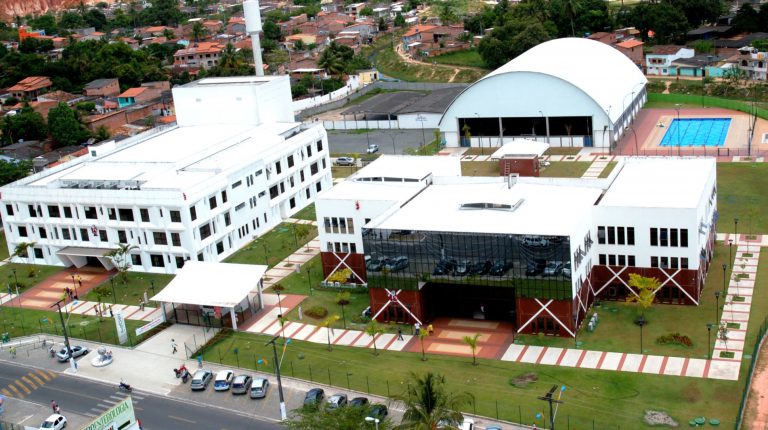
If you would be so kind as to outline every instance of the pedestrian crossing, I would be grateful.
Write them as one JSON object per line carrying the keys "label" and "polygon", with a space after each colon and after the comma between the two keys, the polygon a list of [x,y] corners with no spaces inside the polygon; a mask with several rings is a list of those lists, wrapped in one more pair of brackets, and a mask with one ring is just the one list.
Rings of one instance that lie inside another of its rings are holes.
{"label": "pedestrian crossing", "polygon": [[4,387],[0,389],[0,393],[8,397],[23,399],[28,396],[34,391],[42,387],[47,382],[57,377],[57,373],[47,370],[36,369],[16,379]]}
{"label": "pedestrian crossing", "polygon": [[[88,411],[84,411],[84,415],[93,418],[103,415],[107,411],[126,398],[128,394],[118,391],[108,397],[109,398],[102,399],[92,408]],[[134,405],[134,409],[140,410],[142,408],[136,407],[136,403],[144,399],[146,397],[132,393],[130,395]]]}

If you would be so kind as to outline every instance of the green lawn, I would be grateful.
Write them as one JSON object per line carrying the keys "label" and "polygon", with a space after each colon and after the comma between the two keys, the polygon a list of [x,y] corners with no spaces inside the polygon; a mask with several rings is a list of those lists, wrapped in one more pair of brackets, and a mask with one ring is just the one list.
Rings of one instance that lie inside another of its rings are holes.
{"label": "green lawn", "polygon": [[9,252],[5,235],[4,231],[0,231],[0,260],[4,260],[8,258],[9,258]]}
{"label": "green lawn", "polygon": [[499,161],[462,161],[461,166],[462,176],[499,176]]}
{"label": "green lawn", "polygon": [[346,178],[354,173],[360,169],[355,166],[332,166],[331,171],[332,169],[332,178]]}
{"label": "green lawn", "polygon": [[718,197],[718,203],[719,219],[717,229],[722,232],[734,232],[734,218],[739,218],[738,229],[739,233],[768,233],[768,214],[765,210],[768,205],[768,195],[764,189],[765,179],[768,175],[768,163],[718,163],[717,167]]}
{"label": "green lawn", "polygon": [[[114,286],[115,296],[111,295],[112,287],[112,283],[108,280],[101,284],[109,288],[110,293],[107,297],[102,298],[102,302],[109,303],[117,303],[137,306],[142,298],[146,290],[148,299],[160,292],[174,277],[174,275],[136,272],[129,272],[127,281],[125,284],[120,276],[114,277]],[[93,288],[86,295],[82,297],[84,300],[98,302],[98,297]],[[152,287],[154,284],[154,291]]]}
{"label": "green lawn", "polygon": [[228,263],[257,264],[267,264],[271,267],[283,260],[292,253],[300,246],[317,236],[317,228],[313,226],[307,226],[309,229],[309,234],[303,238],[299,238],[294,234],[296,225],[291,223],[281,223],[261,237],[253,241],[225,260]]}
{"label": "green lawn", "polygon": [[608,164],[598,177],[601,178],[607,178],[611,173],[614,169],[616,167],[617,163],[616,161],[612,161],[608,163]]}
{"label": "green lawn", "polygon": [[484,69],[488,69],[482,58],[476,49],[467,49],[469,50],[456,51],[433,57],[423,60],[427,62],[433,61],[440,64],[444,64],[468,67],[474,67]]}
{"label": "green lawn", "polygon": [[542,168],[540,174],[541,177],[559,177],[580,178],[587,170],[592,163],[588,162],[562,161],[564,162],[551,162],[550,166]]}
{"label": "green lawn", "polygon": [[32,265],[16,263],[9,263],[0,267],[0,282],[3,286],[3,290],[7,290],[8,286],[13,284],[15,279],[19,281],[19,292],[22,292],[44,280],[54,274],[65,268],[58,266]]}
{"label": "green lawn", "polygon": [[305,220],[316,221],[316,215],[314,202],[299,211],[292,216],[292,218]]}
{"label": "green lawn", "polygon": [[463,155],[490,155],[500,148],[496,146],[492,147],[484,146],[486,147],[471,147],[466,150]]}
{"label": "green lawn", "polygon": [[544,155],[578,155],[578,154],[582,148],[578,147],[550,147],[545,151]]}
{"label": "green lawn", "polygon": [[437,140],[432,140],[431,142],[425,145],[421,145],[416,148],[405,148],[404,153],[407,155],[421,155],[425,156],[434,155],[438,153],[440,149],[439,145]]}
{"label": "green lawn", "polygon": [[[8,303],[0,308],[0,321],[2,333],[9,333],[12,338],[43,333],[62,335],[60,318],[57,312],[26,309],[20,309]],[[71,338],[88,340],[112,344],[118,344],[115,321],[110,318],[100,319],[94,316],[84,316],[76,314],[70,314],[69,319],[65,312],[64,317],[67,324],[68,333]],[[147,333],[137,338],[135,334],[135,329],[146,324],[146,322],[125,319],[129,335],[129,345],[135,345],[146,338]],[[23,351],[18,352],[23,358]],[[71,341],[76,344],[76,339]]]}

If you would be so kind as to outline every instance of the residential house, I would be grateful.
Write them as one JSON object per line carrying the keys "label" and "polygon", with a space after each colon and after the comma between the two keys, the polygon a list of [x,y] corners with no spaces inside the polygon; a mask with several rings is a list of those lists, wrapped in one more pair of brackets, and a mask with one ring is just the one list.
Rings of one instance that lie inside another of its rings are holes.
{"label": "residential house", "polygon": [[418,31],[412,32],[413,28],[406,32],[403,38],[405,43],[406,37],[410,42],[405,44],[404,49],[413,57],[427,57],[468,48],[468,43],[457,41],[458,36],[464,32],[463,26],[459,25],[451,26],[422,26],[417,29]]}
{"label": "residential house", "polygon": [[177,51],[174,55],[174,66],[183,68],[194,69],[198,69],[202,68],[207,70],[213,67],[217,64],[219,56],[224,46],[217,42],[199,42],[192,44],[188,47]]}
{"label": "residential house", "polygon": [[768,53],[764,52],[759,52],[759,50],[751,46],[746,46],[739,49],[739,53],[737,58],[738,64],[738,68],[742,70],[749,79],[765,81],[766,79],[766,72],[768,69]]}
{"label": "residential house", "polygon": [[280,27],[281,31],[284,35],[290,35],[294,33],[294,29],[298,26],[305,23],[309,21],[309,20],[306,14],[301,14],[296,16],[291,17],[288,21],[277,23]]}
{"label": "residential house", "polygon": [[215,35],[221,32],[224,27],[223,21],[218,20],[206,20],[201,23],[206,28],[208,35]]}
{"label": "residential house", "polygon": [[597,32],[589,35],[587,38],[593,40],[609,45],[616,43],[617,37],[615,33],[609,32]]}
{"label": "residential house", "polygon": [[641,68],[643,61],[643,48],[644,44],[641,40],[635,39],[630,39],[615,44],[614,47],[620,51],[637,65]]}
{"label": "residential house", "polygon": [[344,10],[347,14],[352,16],[355,18],[359,17],[360,12],[366,7],[366,3],[354,3],[346,6]]}
{"label": "residential house", "polygon": [[45,35],[45,30],[33,30],[26,26],[20,26],[18,31],[19,43],[28,38],[39,38]]}
{"label": "residential house", "polygon": [[650,53],[646,54],[646,74],[650,75],[673,76],[677,75],[677,70],[673,63],[675,61],[682,58],[690,58],[694,56],[694,49],[683,46],[671,45],[659,45],[654,47]]}
{"label": "residential house", "polygon": [[164,34],[165,30],[169,30],[173,31],[172,27],[161,26],[153,26],[142,28],[138,30],[137,34],[143,38],[153,37],[157,36],[161,36]]}
{"label": "residential house", "polygon": [[47,91],[52,86],[52,82],[48,77],[42,76],[31,76],[21,80],[15,85],[7,89],[10,92],[14,98],[21,100],[32,100],[37,98],[41,94]]}
{"label": "residential house", "polygon": [[130,88],[124,92],[118,95],[118,106],[121,108],[148,101],[158,98],[162,91],[156,88],[145,86]]}
{"label": "residential house", "polygon": [[65,103],[70,106],[71,106],[84,99],[83,96],[76,95],[60,90],[59,90],[46,93],[37,97],[37,102],[46,102]]}
{"label": "residential house", "polygon": [[238,35],[239,34],[246,34],[245,17],[231,17],[228,22],[226,28],[226,33]]}
{"label": "residential house", "polygon": [[370,18],[365,20],[359,20],[353,24],[349,25],[342,30],[338,35],[344,34],[348,35],[357,33],[363,43],[367,43],[371,42],[373,38],[378,32],[378,26]]}

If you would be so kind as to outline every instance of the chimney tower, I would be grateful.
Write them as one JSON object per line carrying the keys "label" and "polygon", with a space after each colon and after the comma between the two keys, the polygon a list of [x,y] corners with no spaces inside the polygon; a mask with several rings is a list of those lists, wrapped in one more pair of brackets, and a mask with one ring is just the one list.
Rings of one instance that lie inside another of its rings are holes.
{"label": "chimney tower", "polygon": [[255,67],[256,76],[264,76],[259,33],[262,31],[262,26],[260,14],[260,6],[258,0],[245,0],[243,3],[243,7],[245,19],[246,31],[251,38]]}

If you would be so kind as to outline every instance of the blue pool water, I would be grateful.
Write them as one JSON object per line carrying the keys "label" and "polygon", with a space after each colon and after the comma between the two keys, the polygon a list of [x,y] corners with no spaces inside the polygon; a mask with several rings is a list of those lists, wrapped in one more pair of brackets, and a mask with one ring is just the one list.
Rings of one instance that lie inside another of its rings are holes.
{"label": "blue pool water", "polygon": [[731,120],[730,118],[697,118],[693,119],[673,119],[666,132],[659,146],[681,146],[685,147],[696,146],[723,146]]}

